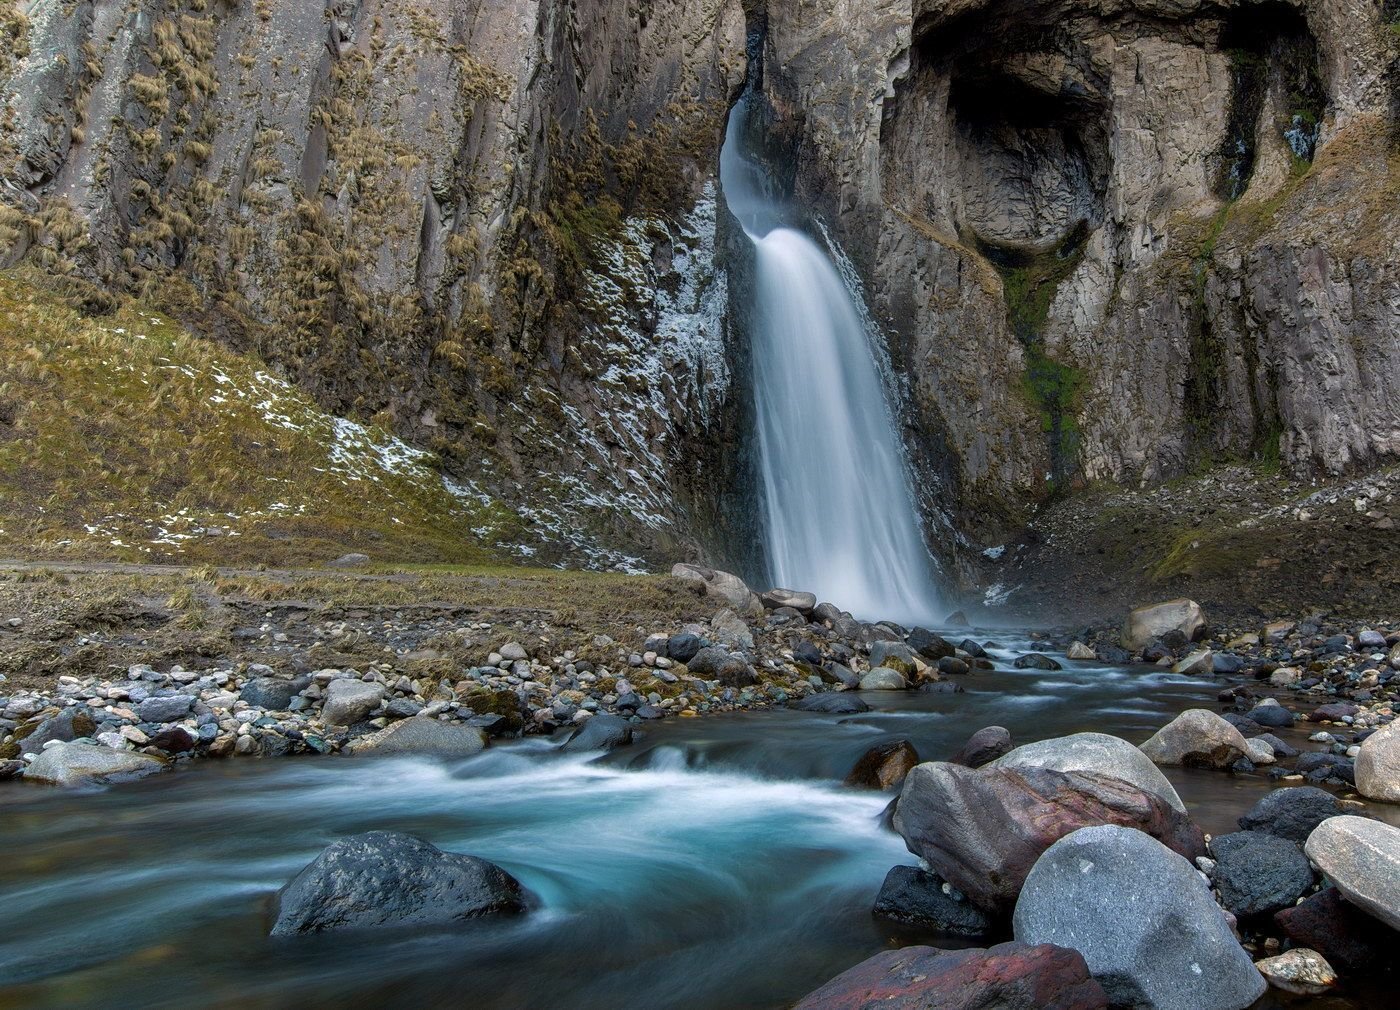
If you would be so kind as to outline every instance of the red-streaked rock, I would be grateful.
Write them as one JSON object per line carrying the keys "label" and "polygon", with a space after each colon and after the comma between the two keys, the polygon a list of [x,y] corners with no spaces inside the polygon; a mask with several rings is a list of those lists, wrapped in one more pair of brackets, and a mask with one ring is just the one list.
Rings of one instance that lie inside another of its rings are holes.
{"label": "red-streaked rock", "polygon": [[1206,853],[1202,833],[1185,814],[1174,809],[1164,798],[1122,780],[1090,772],[1063,772],[1045,768],[984,768],[975,770],[948,763],[935,762],[918,765],[906,778],[893,821],[911,851],[926,860],[931,868],[980,907],[993,914],[1009,914],[1025,880],[1039,856],[1055,842],[1082,827],[1107,824],[1139,829],[1190,860]]}
{"label": "red-streaked rock", "polygon": [[1096,1010],[1109,1006],[1102,987],[1092,979],[1079,952],[1052,945],[1030,945],[1012,942],[985,949],[946,951],[922,945],[881,952],[838,976],[799,1002],[793,1010],[978,1010],[994,1007],[1004,1010]]}

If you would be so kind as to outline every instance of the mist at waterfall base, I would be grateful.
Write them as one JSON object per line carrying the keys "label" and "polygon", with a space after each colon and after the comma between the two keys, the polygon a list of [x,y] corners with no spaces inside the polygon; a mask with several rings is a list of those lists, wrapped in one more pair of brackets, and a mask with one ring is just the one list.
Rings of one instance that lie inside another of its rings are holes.
{"label": "mist at waterfall base", "polygon": [[908,468],[869,325],[854,292],[819,245],[797,229],[783,225],[781,203],[771,196],[764,169],[746,151],[745,136],[751,99],[745,97],[732,111],[721,158],[721,179],[727,205],[753,244],[755,275],[751,343],[764,545],[771,582],[787,588],[809,591],[862,617],[925,625],[940,616],[930,558],[919,523]]}

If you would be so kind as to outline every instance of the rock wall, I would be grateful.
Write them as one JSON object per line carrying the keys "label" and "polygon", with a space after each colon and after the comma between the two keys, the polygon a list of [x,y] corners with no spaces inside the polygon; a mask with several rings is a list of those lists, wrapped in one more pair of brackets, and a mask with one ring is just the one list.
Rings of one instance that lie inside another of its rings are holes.
{"label": "rock wall", "polygon": [[930,495],[957,503],[965,529],[989,537],[1050,490],[1102,479],[1129,484],[1160,481],[1209,462],[1250,458],[1300,474],[1363,469],[1400,454],[1400,223],[1394,193],[1396,32],[1389,9],[1372,0],[1244,3],[1112,0],[1091,6],[1052,0],[899,0],[865,3],[771,1],[767,7],[766,89],[774,110],[795,130],[798,190],[855,261],[912,391],[910,444],[929,471],[941,462],[946,479]]}
{"label": "rock wall", "polygon": [[[548,526],[581,528],[661,562],[693,548],[682,499],[689,457],[727,393],[727,375],[713,364],[723,334],[695,275],[712,258],[715,168],[725,109],[745,74],[745,18],[738,1],[338,0],[308,4],[242,0],[0,0],[0,267],[26,260],[63,279],[95,310],[110,291],[139,293],[268,358],[342,414],[378,418]],[[689,314],[684,340],[664,328]]]}

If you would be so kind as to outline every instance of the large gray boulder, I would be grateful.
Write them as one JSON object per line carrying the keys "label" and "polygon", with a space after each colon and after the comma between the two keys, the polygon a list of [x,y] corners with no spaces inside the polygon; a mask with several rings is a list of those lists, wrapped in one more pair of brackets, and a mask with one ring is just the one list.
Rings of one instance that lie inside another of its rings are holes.
{"label": "large gray boulder", "polygon": [[1192,864],[1142,832],[1120,826],[1085,827],[1059,840],[1040,857],[1027,879],[1013,916],[1014,935],[1020,942],[1066,946],[1079,951],[1115,1006],[1169,1010],[1243,1010],[1265,993],[1266,983],[1236,939],[1225,916]]}
{"label": "large gray boulder", "polygon": [[898,670],[882,666],[873,669],[862,678],[859,684],[859,689],[863,691],[901,691],[907,689],[909,685],[904,675]]}
{"label": "large gray boulder", "polygon": [[416,837],[396,832],[376,831],[345,838],[330,845],[281,890],[278,896],[277,919],[270,933],[275,936],[335,930],[411,924],[441,924],[499,913],[524,911],[524,891],[517,880],[495,864],[469,855],[447,853]]}
{"label": "large gray boulder", "polygon": [[1345,898],[1396,930],[1400,930],[1400,828],[1366,818],[1348,815],[1327,819],[1309,837],[1305,847],[1305,853]]}
{"label": "large gray boulder", "polygon": [[322,721],[331,726],[347,726],[362,720],[382,703],[384,696],[384,688],[381,684],[348,678],[331,680],[326,690]]}
{"label": "large gray boulder", "polygon": [[597,750],[608,751],[631,743],[633,739],[633,729],[631,723],[621,717],[607,713],[600,713],[591,717],[567,739],[562,749],[568,751],[588,751]]}
{"label": "large gray boulder", "polygon": [[1152,761],[1139,748],[1120,738],[1101,733],[1085,732],[1023,745],[992,762],[991,767],[1026,768],[1037,767],[1063,771],[1093,772],[1126,781],[1163,798],[1176,810],[1186,812],[1185,805],[1172,785]]}
{"label": "large gray boulder", "polygon": [[1113,824],[1146,830],[1192,860],[1205,853],[1204,836],[1186,815],[1170,806],[1165,799],[1126,781],[1089,772],[1063,772],[1045,768],[972,768],[932,761],[917,766],[907,775],[892,822],[910,850],[981,908],[994,914],[1009,913],[1027,875],[1037,860],[1055,841],[1087,825]]}
{"label": "large gray boulder", "polygon": [[815,595],[809,592],[796,591],[782,588],[775,588],[760,594],[761,601],[765,607],[771,609],[790,608],[798,611],[807,617],[811,617],[813,612],[817,605],[817,599]]}
{"label": "large gray boulder", "polygon": [[1155,763],[1161,765],[1213,768],[1218,769],[1228,768],[1241,758],[1247,756],[1249,748],[1239,730],[1215,713],[1204,709],[1194,709],[1184,712],[1141,745],[1142,752]]}
{"label": "large gray boulder", "polygon": [[73,742],[55,744],[42,751],[26,769],[24,775],[24,781],[67,787],[95,786],[133,780],[162,771],[167,766],[160,759],[144,754]]}
{"label": "large gray boulder", "polygon": [[410,717],[394,723],[384,729],[353,741],[345,748],[348,754],[359,756],[371,754],[384,756],[406,754],[422,754],[449,757],[467,757],[478,753],[486,747],[488,737],[478,728],[448,723],[425,717]]}
{"label": "large gray boulder", "polygon": [[1205,628],[1205,617],[1200,605],[1190,599],[1178,599],[1169,602],[1137,608],[1129,613],[1124,625],[1121,642],[1124,648],[1135,651],[1141,649],[1171,631],[1179,631],[1190,641],[1194,641]]}
{"label": "large gray boulder", "polygon": [[1355,761],[1355,774],[1357,790],[1363,796],[1372,800],[1391,803],[1400,803],[1400,720],[1389,724],[1373,733],[1363,741]]}

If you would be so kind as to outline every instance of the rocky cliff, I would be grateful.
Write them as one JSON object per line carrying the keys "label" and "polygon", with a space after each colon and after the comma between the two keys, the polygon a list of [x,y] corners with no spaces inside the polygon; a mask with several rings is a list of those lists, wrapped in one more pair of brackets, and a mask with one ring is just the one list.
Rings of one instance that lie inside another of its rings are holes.
{"label": "rocky cliff", "polygon": [[539,0],[332,0],[323,5],[247,0],[3,0],[0,20],[0,265],[28,261],[61,278],[91,311],[105,308],[108,293],[137,293],[275,364],[335,411],[390,426],[554,534],[561,556],[633,566],[684,551],[691,542],[685,479],[728,392],[721,334],[723,287],[713,265],[714,169],[727,103],[744,78],[745,18],[737,0],[594,2]]}
{"label": "rocky cliff", "polygon": [[746,79],[745,24],[760,38],[764,94],[796,194],[859,274],[905,394],[906,434],[939,550],[998,542],[1051,492],[1098,483],[1151,484],[1216,463],[1246,461],[1298,475],[1358,471],[1400,454],[1400,226],[1396,184],[1397,12],[1391,0],[1100,0],[837,0],[562,2],[551,0],[348,0],[309,7],[258,0],[2,0],[0,33],[0,256],[68,278],[74,296],[99,311],[108,292],[139,292],[279,366],[332,409],[391,427],[553,532],[561,555],[630,566],[698,550],[743,556],[721,488],[742,485],[743,323],[727,295],[726,219],[713,185],[725,111]]}
{"label": "rocky cliff", "polygon": [[1112,0],[1091,4],[1045,0],[908,0],[888,3],[769,4],[766,88],[773,107],[796,134],[797,186],[855,261],[911,390],[910,442],[947,480],[929,496],[957,502],[970,529],[989,531],[1050,490],[1097,481],[1153,483],[1224,460],[1252,460],[1300,474],[1351,472],[1400,454],[1400,277],[1397,272],[1395,11],[1372,0],[1243,3],[1166,0]]}

